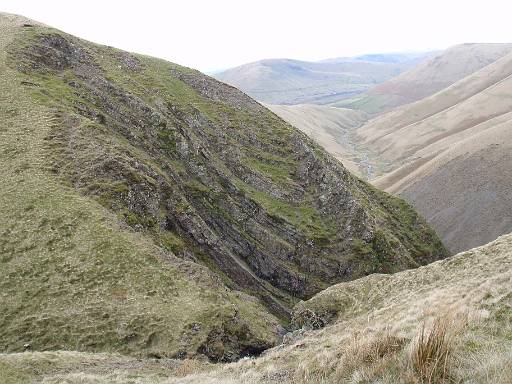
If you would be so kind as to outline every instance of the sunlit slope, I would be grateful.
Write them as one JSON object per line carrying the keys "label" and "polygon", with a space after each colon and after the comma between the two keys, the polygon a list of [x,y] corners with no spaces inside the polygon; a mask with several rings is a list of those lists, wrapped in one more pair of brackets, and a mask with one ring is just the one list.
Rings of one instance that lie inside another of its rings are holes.
{"label": "sunlit slope", "polygon": [[381,166],[381,172],[391,171],[373,182],[379,187],[403,196],[417,208],[437,230],[452,251],[459,251],[480,245],[512,230],[510,190],[511,180],[511,164],[510,150],[512,144],[510,130],[512,106],[512,55],[508,55],[439,93],[407,106],[401,107],[370,122],[357,131],[366,147],[371,149]]}

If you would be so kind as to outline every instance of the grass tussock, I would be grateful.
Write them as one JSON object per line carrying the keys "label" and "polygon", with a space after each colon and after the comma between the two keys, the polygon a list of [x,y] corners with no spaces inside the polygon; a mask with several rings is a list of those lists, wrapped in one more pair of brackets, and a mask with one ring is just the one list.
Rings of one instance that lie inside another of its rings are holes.
{"label": "grass tussock", "polygon": [[353,372],[361,366],[369,366],[378,363],[394,355],[403,349],[406,339],[393,335],[386,331],[384,334],[378,337],[360,339],[357,334],[354,336],[352,341],[345,352],[342,362],[337,371],[338,374],[346,372]]}
{"label": "grass tussock", "polygon": [[446,323],[437,320],[429,330],[423,326],[413,346],[411,357],[411,363],[414,370],[418,375],[422,383],[435,383],[446,380],[449,376],[449,364],[453,354],[453,342]]}
{"label": "grass tussock", "polygon": [[403,337],[388,329],[377,331],[370,328],[357,332],[346,338],[337,340],[338,346],[327,350],[318,350],[314,356],[310,353],[304,355],[295,372],[293,383],[309,383],[313,382],[330,383],[369,383],[378,382],[389,383],[422,384],[448,383],[457,382],[456,373],[459,358],[462,353],[461,336],[468,327],[467,316],[454,317],[443,315],[434,319],[429,326],[424,322],[417,334],[407,337]]}
{"label": "grass tussock", "polygon": [[414,382],[429,384],[451,382],[452,375],[451,373],[454,363],[454,357],[456,350],[456,337],[459,332],[467,326],[467,319],[460,320],[444,316],[435,319],[431,326],[427,327],[424,323],[415,339],[411,342],[411,351],[409,357],[409,364],[413,371],[414,377],[418,378]]}

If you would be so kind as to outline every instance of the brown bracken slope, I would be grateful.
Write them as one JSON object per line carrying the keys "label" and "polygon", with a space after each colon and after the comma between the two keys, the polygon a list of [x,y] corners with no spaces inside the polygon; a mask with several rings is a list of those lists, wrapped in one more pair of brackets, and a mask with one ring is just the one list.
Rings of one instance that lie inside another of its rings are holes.
{"label": "brown bracken slope", "polygon": [[490,241],[502,234],[512,231],[512,155],[512,53],[504,57],[436,94],[417,102],[398,108],[371,121],[357,131],[364,146],[372,151],[384,176],[374,181],[375,185],[405,198],[420,211],[441,235],[452,252],[461,251]]}

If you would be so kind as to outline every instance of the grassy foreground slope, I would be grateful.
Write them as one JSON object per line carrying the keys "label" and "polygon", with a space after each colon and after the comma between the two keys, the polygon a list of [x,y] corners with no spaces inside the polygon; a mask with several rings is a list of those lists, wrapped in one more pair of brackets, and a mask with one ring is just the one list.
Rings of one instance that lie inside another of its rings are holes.
{"label": "grassy foreground slope", "polygon": [[374,275],[333,286],[295,307],[295,323],[305,327],[286,336],[283,344],[268,351],[260,357],[223,365],[213,365],[196,361],[140,360],[114,355],[69,352],[25,353],[0,355],[0,376],[7,384],[32,382],[81,384],[98,383],[208,383],[212,384],[255,383],[405,383],[485,383],[508,384],[512,379],[512,235],[506,235],[491,243],[417,269],[390,275]]}
{"label": "grassy foreground slope", "polygon": [[498,383],[510,383],[512,377],[512,235],[505,235],[491,243],[417,269],[390,275],[373,275],[350,282],[333,286],[296,306],[294,316],[296,323],[310,328],[328,324],[320,330],[300,331],[286,339],[284,344],[269,351],[261,358],[229,365],[205,374],[191,375],[185,380],[169,380],[170,383],[233,383],[270,383],[274,382],[295,383]]}
{"label": "grassy foreground slope", "polygon": [[448,254],[435,234],[406,203],[374,189],[358,179],[305,136],[243,93],[193,70],[153,58],[96,45],[20,17],[2,14],[0,46],[0,161],[0,309],[0,351],[42,350],[113,351],[134,355],[168,357],[205,356],[214,361],[227,361],[258,353],[276,343],[281,327],[298,298],[306,299],[327,286],[374,272],[393,272],[443,258]]}

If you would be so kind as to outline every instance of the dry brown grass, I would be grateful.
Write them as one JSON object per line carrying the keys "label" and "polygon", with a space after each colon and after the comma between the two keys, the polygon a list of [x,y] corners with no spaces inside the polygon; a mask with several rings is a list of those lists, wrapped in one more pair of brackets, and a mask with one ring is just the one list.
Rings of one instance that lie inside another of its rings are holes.
{"label": "dry brown grass", "polygon": [[[362,366],[368,366],[373,364],[380,363],[384,360],[399,352],[403,349],[406,339],[393,335],[388,332],[376,337],[360,338],[358,334],[353,335],[351,342],[345,352],[341,366],[345,372],[353,372]],[[337,374],[341,373],[340,369]]]}
{"label": "dry brown grass", "polygon": [[369,381],[383,375],[387,371],[393,371],[392,367],[396,365],[407,341],[407,339],[394,335],[387,330],[375,333],[363,331],[354,333],[349,338],[332,340],[339,344],[335,349],[324,351],[311,358],[304,358],[298,365],[294,373],[292,382],[302,384],[316,382],[328,383]]}
{"label": "dry brown grass", "polygon": [[[465,315],[457,318],[441,314],[438,318],[420,326],[418,331],[405,337],[387,328],[378,330],[372,325],[359,330],[350,328],[328,327],[324,335],[318,335],[323,331],[311,331],[307,336],[284,348],[273,350],[258,359],[250,359],[227,365],[214,365],[192,360],[174,363],[165,370],[155,361],[139,361],[136,370],[133,361],[123,362],[120,355],[116,361],[109,362],[107,354],[104,362],[89,364],[84,362],[93,358],[93,354],[84,354],[81,361],[78,353],[61,352],[55,355],[52,364],[45,368],[46,383],[57,383],[82,384],[110,382],[118,384],[136,383],[153,384],[254,384],[301,384],[312,383],[335,384],[377,383],[382,384],[446,384],[450,383],[501,384],[512,384],[512,345],[505,344],[496,336],[492,337],[486,321],[467,323]],[[15,358],[11,355],[0,356],[0,366],[3,362],[12,367],[22,366],[29,355],[21,354]],[[66,360],[73,358],[75,362],[61,363],[56,357]],[[45,353],[37,353],[38,358],[44,359]],[[78,364],[77,369],[68,369]]]}
{"label": "dry brown grass", "polygon": [[173,375],[177,377],[183,377],[192,374],[202,372],[206,372],[212,369],[214,365],[208,362],[191,359],[186,359],[181,362],[173,371]]}
{"label": "dry brown grass", "polygon": [[443,382],[448,380],[450,376],[450,368],[454,351],[454,331],[450,328],[450,324],[446,319],[440,318],[435,320],[429,330],[424,323],[416,339],[412,345],[412,350],[410,356],[410,363],[414,371],[419,377],[420,382],[429,384]]}

